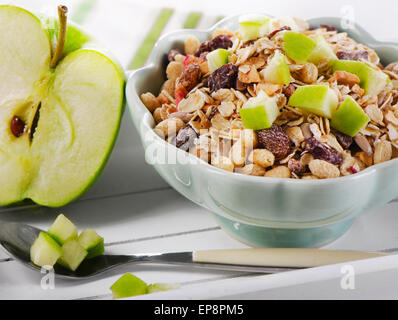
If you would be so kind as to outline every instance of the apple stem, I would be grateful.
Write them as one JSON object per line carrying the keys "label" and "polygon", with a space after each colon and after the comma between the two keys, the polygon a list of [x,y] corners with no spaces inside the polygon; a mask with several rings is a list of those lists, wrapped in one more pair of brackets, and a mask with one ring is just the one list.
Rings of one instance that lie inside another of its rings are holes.
{"label": "apple stem", "polygon": [[57,64],[62,57],[65,43],[67,26],[67,15],[68,9],[67,7],[63,5],[59,5],[58,8],[59,26],[59,30],[58,39],[54,54],[51,60],[50,65],[51,68],[55,68]]}

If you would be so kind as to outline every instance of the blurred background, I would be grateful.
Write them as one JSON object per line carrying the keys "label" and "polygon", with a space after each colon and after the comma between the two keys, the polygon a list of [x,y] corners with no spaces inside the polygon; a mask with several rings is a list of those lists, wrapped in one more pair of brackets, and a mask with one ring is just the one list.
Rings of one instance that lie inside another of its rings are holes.
{"label": "blurred background", "polygon": [[224,16],[246,12],[262,12],[277,16],[284,16],[288,15],[306,18],[326,16],[343,16],[355,20],[377,38],[381,40],[392,40],[397,39],[398,22],[396,14],[397,0],[380,0],[376,1],[362,0],[336,0],[332,1],[308,0],[280,0],[276,1],[254,0],[234,1],[228,0],[144,0],[10,0],[1,2],[11,3],[47,13],[56,14],[56,5],[63,4],[69,6],[71,19],[81,24],[91,33],[108,47],[119,59],[124,67],[130,69],[139,67],[143,64],[152,44],[162,33],[185,27],[190,28],[207,28]]}

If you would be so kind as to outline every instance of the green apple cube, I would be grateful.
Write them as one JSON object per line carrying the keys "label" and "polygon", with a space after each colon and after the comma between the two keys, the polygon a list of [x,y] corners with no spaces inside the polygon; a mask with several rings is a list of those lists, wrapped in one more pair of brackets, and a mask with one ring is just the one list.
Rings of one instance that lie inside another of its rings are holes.
{"label": "green apple cube", "polygon": [[232,54],[228,50],[220,48],[221,49],[218,49],[214,50],[206,55],[206,58],[208,62],[209,71],[212,72],[224,65],[228,63],[228,57]]}
{"label": "green apple cube", "polygon": [[365,94],[374,95],[378,95],[383,89],[388,82],[389,78],[385,73],[380,70],[373,69],[369,66],[363,62],[359,61],[343,60],[333,60],[333,72],[338,71],[345,71],[357,75],[360,79],[360,86],[365,90]]}
{"label": "green apple cube", "polygon": [[116,299],[129,297],[139,295],[146,294],[147,289],[147,285],[144,281],[133,275],[129,273],[126,273],[113,284],[110,288],[113,293],[113,298]]}
{"label": "green apple cube", "polygon": [[308,85],[306,86],[302,86],[297,88],[289,100],[289,105],[302,109],[327,118],[331,118],[337,108],[338,104],[338,97],[334,90],[327,85]]}
{"label": "green apple cube", "polygon": [[287,85],[290,83],[290,71],[288,66],[286,60],[285,56],[280,52],[276,51],[274,55],[268,64],[266,68],[263,69],[260,73],[263,79],[271,83]]}
{"label": "green apple cube", "polygon": [[278,116],[279,114],[279,109],[275,97],[272,98],[267,95],[264,91],[260,91],[256,97],[252,97],[244,104],[240,110],[241,119],[245,128],[248,129],[259,130],[269,128]]}
{"label": "green apple cube", "polygon": [[103,254],[104,252],[104,239],[98,235],[96,231],[92,229],[86,229],[80,234],[78,240],[80,244],[84,249],[88,251],[87,259],[95,257]]}
{"label": "green apple cube", "polygon": [[239,32],[244,42],[245,41],[254,40],[262,37],[266,35],[269,31],[269,23],[271,19],[268,16],[256,14],[247,14],[239,17]]}
{"label": "green apple cube", "polygon": [[[24,9],[10,5],[0,5],[0,47],[5,50],[0,50],[0,128],[0,139],[4,152],[0,152],[0,205],[6,205],[28,199],[38,204],[53,207],[62,206],[77,198],[92,185],[103,169],[113,147],[119,128],[123,108],[124,96],[125,73],[117,62],[101,47],[74,25],[68,25],[66,32],[66,42],[63,51],[58,55],[54,54],[54,39],[57,35],[58,24],[49,22]],[[14,116],[25,124],[23,132],[17,135],[12,131],[10,123]],[[52,63],[54,56],[58,58]]]}
{"label": "green apple cube", "polygon": [[297,63],[304,63],[306,62],[317,45],[314,40],[301,33],[292,31],[286,31],[284,35],[284,44],[283,44],[286,55]]}
{"label": "green apple cube", "polygon": [[61,256],[62,252],[61,246],[50,236],[43,232],[40,232],[39,236],[36,239],[30,249],[30,253],[31,261],[36,265],[41,267],[44,266],[53,266]]}
{"label": "green apple cube", "polygon": [[155,283],[147,286],[147,292],[148,294],[158,292],[172,290],[179,289],[180,287],[180,285],[176,283]]}
{"label": "green apple cube", "polygon": [[75,271],[83,261],[86,257],[88,253],[80,244],[77,240],[68,240],[62,247],[62,254],[58,261],[57,262],[63,266],[73,271]]}
{"label": "green apple cube", "polygon": [[364,111],[360,106],[352,97],[348,96],[339,107],[333,115],[331,119],[331,126],[337,130],[343,133],[353,137],[362,129],[366,126],[370,119],[369,118]]}
{"label": "green apple cube", "polygon": [[316,45],[315,49],[312,52],[308,58],[308,61],[314,63],[314,64],[318,64],[324,59],[329,60],[333,60],[337,59],[337,57],[333,50],[331,46],[325,39],[322,35],[318,35],[315,39]]}
{"label": "green apple cube", "polygon": [[62,245],[66,242],[73,239],[77,239],[78,235],[78,230],[76,226],[67,218],[62,214],[60,214],[49,229],[47,233],[52,237],[61,245]]}

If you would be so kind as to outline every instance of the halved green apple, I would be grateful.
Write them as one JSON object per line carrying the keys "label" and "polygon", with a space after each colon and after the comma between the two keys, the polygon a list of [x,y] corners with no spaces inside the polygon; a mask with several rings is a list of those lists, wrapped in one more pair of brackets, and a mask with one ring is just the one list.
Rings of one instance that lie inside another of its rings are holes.
{"label": "halved green apple", "polygon": [[315,38],[316,46],[308,58],[308,61],[313,63],[315,64],[319,64],[322,60],[326,59],[327,60],[332,60],[337,59],[337,57],[333,50],[331,46],[325,39],[322,35],[317,35]]}
{"label": "halved green apple", "polygon": [[286,55],[293,60],[298,63],[305,63],[309,58],[311,54],[317,45],[315,41],[311,38],[301,33],[292,31],[286,31],[284,34],[284,43],[283,45]]}
{"label": "halved green apple", "polygon": [[[49,32],[38,17],[22,8],[8,5],[0,5],[0,75],[0,152],[0,206],[30,198],[36,203],[48,206],[61,206],[80,196],[95,180],[101,171],[112,149],[119,128],[124,98],[124,74],[117,63],[95,48],[82,48],[72,51],[84,42],[83,37],[74,44],[72,34],[81,36],[76,29],[69,29],[66,34],[66,38],[70,37],[70,45],[55,69],[51,68],[52,52]],[[12,126],[13,119],[17,119],[19,124],[23,124],[16,133]]]}
{"label": "halved green apple", "polygon": [[240,113],[243,124],[246,129],[260,130],[268,128],[272,126],[272,124],[279,115],[279,109],[275,97],[272,98],[267,95],[264,91],[260,91],[257,96],[251,98],[244,104],[240,110]]}
{"label": "halved green apple", "polygon": [[352,97],[348,96],[339,107],[333,115],[331,119],[331,126],[341,132],[350,136],[354,137],[359,131],[365,127],[370,120],[364,111],[356,101]]}
{"label": "halved green apple", "polygon": [[247,14],[239,16],[239,32],[241,36],[243,41],[256,40],[254,39],[260,38],[266,35],[269,31],[269,27],[270,17],[264,15],[256,14]]}
{"label": "halved green apple", "polygon": [[333,60],[333,71],[345,71],[357,75],[360,79],[360,86],[365,90],[365,94],[378,95],[382,91],[386,84],[389,78],[384,72],[372,68],[363,62],[359,61],[343,60]]}
{"label": "halved green apple", "polygon": [[225,49],[221,48],[214,50],[206,55],[206,58],[208,63],[208,67],[210,72],[214,72],[215,70],[228,63],[228,58],[232,53]]}
{"label": "halved green apple", "polygon": [[263,69],[260,73],[264,80],[274,83],[288,85],[290,82],[290,73],[289,68],[287,64],[285,56],[279,51],[276,51],[274,55],[271,59],[266,68]]}
{"label": "halved green apple", "polygon": [[307,111],[311,112],[324,117],[331,118],[337,108],[338,104],[338,98],[336,92],[327,85],[308,85],[306,86],[302,86],[297,88],[289,100],[289,105],[300,108]]}

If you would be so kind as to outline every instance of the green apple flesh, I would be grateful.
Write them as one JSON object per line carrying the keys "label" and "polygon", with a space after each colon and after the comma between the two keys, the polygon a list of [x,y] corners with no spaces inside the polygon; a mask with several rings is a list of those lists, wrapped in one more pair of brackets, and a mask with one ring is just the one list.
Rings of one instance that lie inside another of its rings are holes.
{"label": "green apple flesh", "polygon": [[341,132],[348,135],[353,137],[362,129],[366,126],[370,119],[356,101],[352,97],[348,96],[333,115],[331,119],[331,126]]}
{"label": "green apple flesh", "polygon": [[[79,49],[69,53],[60,62],[55,69],[50,69],[51,49],[49,33],[38,18],[24,9],[3,4],[0,8],[0,46],[5,49],[0,51],[0,77],[6,81],[0,81],[0,181],[0,204],[4,205],[30,198],[36,203],[48,206],[61,206],[80,196],[94,181],[103,167],[113,146],[119,127],[123,103],[124,75],[116,63],[95,49]],[[15,136],[10,129],[11,120],[15,115],[26,124],[22,136]],[[81,44],[81,38],[78,45],[71,42],[69,51]],[[33,125],[38,116],[37,126]]]}
{"label": "green apple flesh", "polygon": [[218,49],[214,50],[206,55],[206,58],[208,62],[209,71],[212,72],[224,65],[228,63],[228,57],[232,54],[228,50],[220,48],[221,49]]}
{"label": "green apple flesh", "polygon": [[331,46],[325,39],[322,35],[319,35],[315,38],[316,46],[308,58],[308,61],[314,63],[314,64],[318,64],[323,60],[332,60],[337,59],[337,57],[333,50]]}
{"label": "green apple flesh", "polygon": [[335,111],[338,105],[338,98],[336,93],[327,85],[308,85],[306,86],[302,86],[297,88],[289,100],[289,105],[300,108],[307,111],[311,112],[324,117],[331,118]]}
{"label": "green apple flesh", "polygon": [[61,246],[50,236],[44,233],[45,232],[40,232],[39,236],[36,239],[30,249],[30,254],[31,260],[35,265],[40,266],[53,266],[61,256],[62,252]]}
{"label": "green apple flesh", "polygon": [[163,291],[165,291],[179,289],[180,287],[180,285],[176,283],[155,283],[147,286],[147,292],[148,294]]}
{"label": "green apple flesh", "polygon": [[279,115],[279,109],[277,105],[275,96],[272,98],[267,95],[264,91],[260,91],[256,97],[251,98],[244,104],[240,110],[240,113],[243,124],[246,129],[260,130],[268,128],[272,126],[272,124]]}
{"label": "green apple flesh", "polygon": [[57,262],[61,265],[73,271],[75,271],[83,261],[87,255],[87,251],[81,246],[77,240],[68,240],[62,247],[62,254],[60,258],[59,258]]}
{"label": "green apple flesh", "polygon": [[274,83],[288,85],[290,82],[290,71],[288,66],[284,55],[277,50],[274,55],[268,64],[266,68],[263,69],[260,73],[264,80]]}
{"label": "green apple flesh", "polygon": [[78,230],[76,226],[67,218],[62,214],[60,214],[56,219],[49,229],[47,233],[55,240],[61,245],[62,245],[66,242],[73,239],[77,239],[78,235]]}
{"label": "green apple flesh", "polygon": [[239,32],[244,42],[245,41],[254,40],[262,37],[266,35],[269,31],[269,23],[271,19],[268,16],[256,14],[247,14],[239,17]]}
{"label": "green apple flesh", "polygon": [[286,31],[284,34],[284,44],[283,44],[286,55],[293,60],[298,63],[305,63],[308,59],[313,51],[316,47],[316,42],[312,39],[301,33],[292,31]]}
{"label": "green apple flesh", "polygon": [[113,298],[116,299],[128,297],[145,294],[147,289],[147,284],[143,281],[137,277],[129,273],[126,273],[113,284],[110,288],[113,293]]}
{"label": "green apple flesh", "polygon": [[79,236],[78,240],[80,244],[84,249],[88,251],[88,254],[86,258],[92,258],[103,254],[104,252],[104,239],[98,235],[96,231],[92,229],[85,229]]}
{"label": "green apple flesh", "polygon": [[343,60],[333,60],[333,71],[344,71],[355,74],[360,78],[360,85],[364,90],[366,94],[374,95],[378,95],[382,91],[386,84],[389,79],[387,75],[380,70],[376,70],[364,63],[359,61]]}

